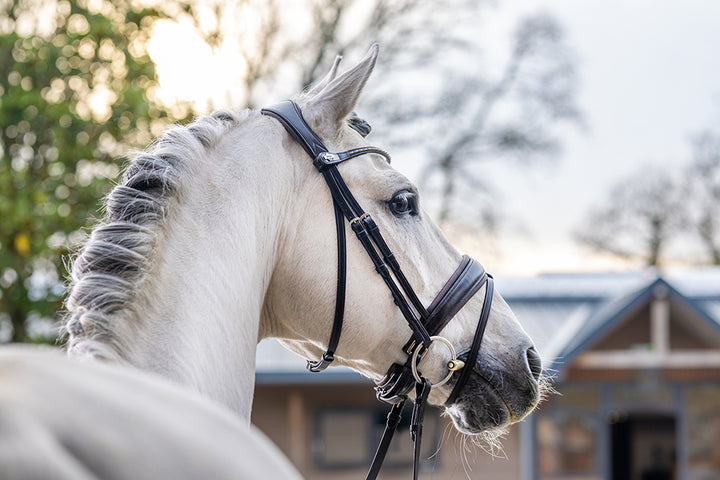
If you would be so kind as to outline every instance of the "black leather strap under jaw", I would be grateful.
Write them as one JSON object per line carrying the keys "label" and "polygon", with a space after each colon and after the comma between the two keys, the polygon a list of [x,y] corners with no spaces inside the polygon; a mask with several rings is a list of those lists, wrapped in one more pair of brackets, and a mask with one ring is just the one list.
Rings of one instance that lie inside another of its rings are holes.
{"label": "black leather strap under jaw", "polygon": [[338,345],[343,324],[346,289],[346,238],[342,211],[338,205],[334,204],[334,208],[336,227],[337,249],[337,263],[336,298],[333,325],[330,337],[326,351],[317,362],[307,360],[306,368],[313,373],[317,373],[326,369],[334,360],[334,355]]}

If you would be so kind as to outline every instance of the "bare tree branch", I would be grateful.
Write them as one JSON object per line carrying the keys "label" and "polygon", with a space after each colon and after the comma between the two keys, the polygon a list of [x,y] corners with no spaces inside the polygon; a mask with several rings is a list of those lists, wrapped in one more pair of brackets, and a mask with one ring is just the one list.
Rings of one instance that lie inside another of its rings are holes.
{"label": "bare tree branch", "polygon": [[642,260],[645,265],[654,266],[660,265],[666,261],[668,245],[682,233],[685,226],[686,211],[681,189],[677,179],[655,165],[645,165],[634,174],[615,185],[602,206],[592,209],[588,214],[584,223],[575,235],[577,241],[596,250],[606,252],[624,258]]}
{"label": "bare tree branch", "polygon": [[720,265],[720,133],[709,130],[697,136],[693,142],[693,160],[689,169],[686,196],[687,200],[692,206],[689,210],[689,218],[708,257],[709,261],[716,265]]}
{"label": "bare tree branch", "polygon": [[[431,158],[425,172],[441,179],[439,218],[441,222],[452,217],[452,200],[467,177],[460,174],[460,167],[503,156],[532,161],[558,151],[560,142],[552,129],[555,123],[579,118],[574,95],[576,81],[571,57],[566,52],[561,28],[554,19],[545,15],[531,16],[520,23],[508,51],[508,58],[498,77],[494,78],[480,63],[485,49],[475,33],[485,5],[481,2],[465,0],[305,0],[306,8],[293,11],[293,15],[307,17],[290,19],[277,1],[245,0],[232,4],[194,0],[175,0],[182,5],[186,5],[190,15],[212,17],[195,23],[213,48],[220,48],[232,40],[238,44],[246,69],[242,80],[247,106],[260,104],[262,95],[280,80],[295,78],[300,88],[305,88],[329,68],[336,54],[358,54],[376,40],[383,46],[383,60],[373,79],[380,87],[364,98],[364,107],[380,125],[375,136],[399,148],[420,144]],[[252,10],[255,21],[251,30],[232,29],[231,20],[241,25],[242,15]],[[479,209],[484,209],[481,192],[470,191],[469,198],[476,197]]]}

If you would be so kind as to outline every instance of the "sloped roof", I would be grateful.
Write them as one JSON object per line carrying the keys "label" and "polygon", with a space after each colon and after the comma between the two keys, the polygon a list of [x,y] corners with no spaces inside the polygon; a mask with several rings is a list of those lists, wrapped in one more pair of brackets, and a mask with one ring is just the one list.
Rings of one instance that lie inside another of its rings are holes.
{"label": "sloped roof", "polygon": [[661,285],[666,288],[670,297],[681,304],[715,329],[720,331],[720,267],[708,267],[665,273],[652,269],[633,272],[613,273],[549,274],[523,279],[516,278],[498,282],[498,288],[535,342],[546,369],[552,372],[561,370],[579,353],[641,305],[649,302],[655,288]]}
{"label": "sloped roof", "polygon": [[[720,267],[705,267],[667,272],[651,269],[629,272],[574,273],[543,274],[531,277],[496,277],[496,286],[536,344],[547,370],[559,370],[573,357],[619,321],[636,306],[648,300],[655,286],[663,284],[675,300],[685,305],[699,317],[720,330]],[[256,369],[258,383],[317,382],[364,382],[363,378],[349,369],[333,367],[319,374],[311,374],[304,369],[305,361],[287,350],[274,340],[266,340],[259,344]]]}

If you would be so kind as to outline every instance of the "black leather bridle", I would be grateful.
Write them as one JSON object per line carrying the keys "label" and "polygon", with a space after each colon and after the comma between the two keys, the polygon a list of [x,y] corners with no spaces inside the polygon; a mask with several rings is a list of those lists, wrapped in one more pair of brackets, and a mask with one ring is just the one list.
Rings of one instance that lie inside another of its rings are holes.
{"label": "black leather bridle", "polygon": [[[479,263],[467,256],[463,256],[461,263],[427,308],[420,301],[401,269],[399,263],[383,238],[373,218],[362,209],[350,191],[337,168],[340,163],[364,154],[378,154],[390,162],[390,154],[378,148],[367,146],[332,154],[305,121],[297,104],[292,101],[286,101],[260,111],[279,121],[295,141],[299,143],[310,156],[314,165],[323,176],[332,195],[336,224],[338,273],[334,319],[327,350],[317,362],[307,361],[307,368],[313,372],[320,372],[332,363],[339,341],[343,322],[346,285],[346,241],[344,218],[350,223],[351,228],[372,260],[376,270],[388,287],[395,303],[405,318],[413,334],[403,348],[408,358],[403,364],[393,363],[385,376],[376,386],[376,395],[379,400],[393,404],[384,432],[366,479],[376,479],[411,389],[415,386],[415,398],[411,424],[411,435],[414,442],[413,478],[417,480],[423,414],[430,389],[446,382],[459,370],[458,377],[446,404],[453,404],[475,365],[492,304],[493,280]],[[464,362],[458,359],[451,342],[437,335],[483,285],[487,286],[483,305],[471,347]],[[417,371],[417,364],[423,357],[434,340],[444,342],[453,354],[448,366],[449,374],[438,384],[433,385]]]}

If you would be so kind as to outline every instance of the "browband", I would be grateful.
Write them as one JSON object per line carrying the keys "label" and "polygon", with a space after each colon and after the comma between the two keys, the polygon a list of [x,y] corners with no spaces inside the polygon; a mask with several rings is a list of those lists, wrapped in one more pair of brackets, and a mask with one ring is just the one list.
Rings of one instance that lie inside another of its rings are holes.
{"label": "browband", "polygon": [[311,157],[316,168],[321,172],[329,166],[338,164],[361,155],[372,153],[380,154],[390,163],[390,155],[383,150],[373,147],[363,147],[338,153],[330,153],[327,148],[307,124],[297,104],[292,101],[285,101],[271,107],[262,109],[261,113],[271,116],[280,122],[296,142],[300,144]]}

